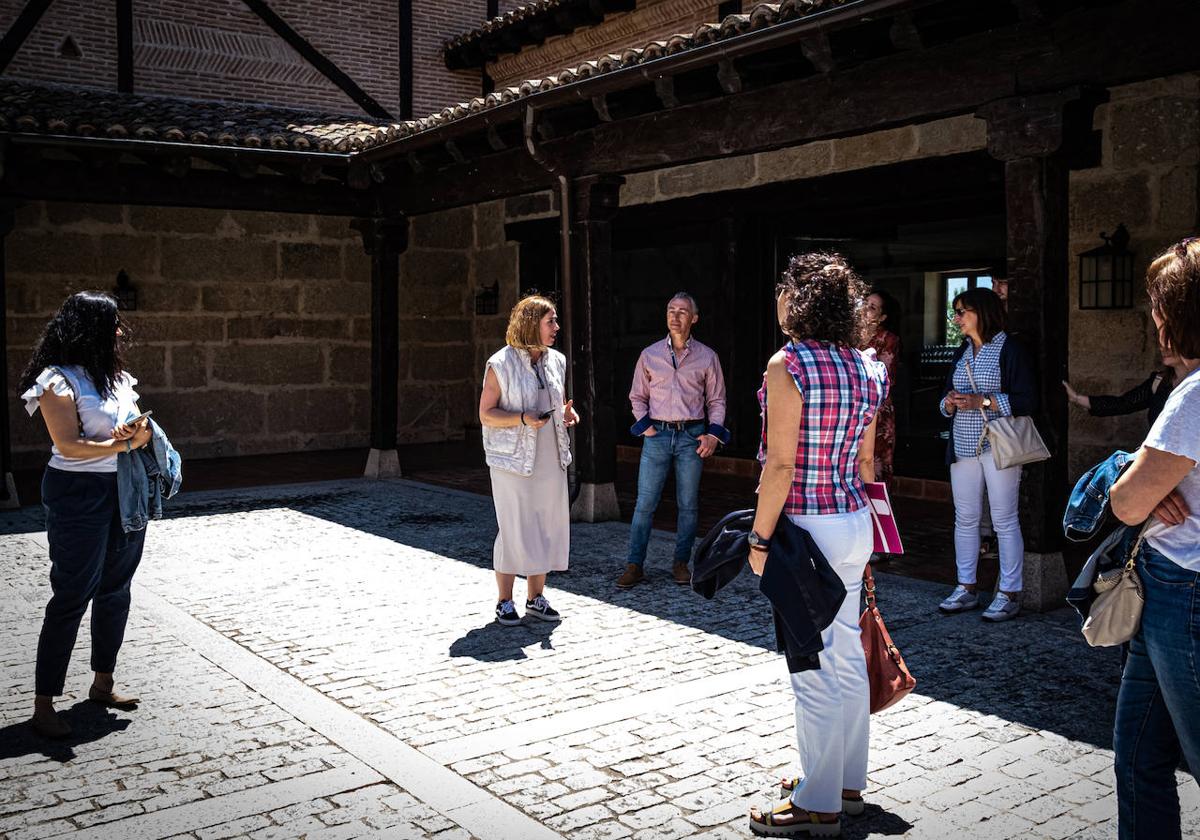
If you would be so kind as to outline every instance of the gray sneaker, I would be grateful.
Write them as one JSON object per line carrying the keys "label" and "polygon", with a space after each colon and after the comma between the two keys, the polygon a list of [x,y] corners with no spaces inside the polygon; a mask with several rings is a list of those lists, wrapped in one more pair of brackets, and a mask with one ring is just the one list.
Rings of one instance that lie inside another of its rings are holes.
{"label": "gray sneaker", "polygon": [[975,609],[979,604],[977,593],[968,591],[964,586],[958,585],[947,599],[940,603],[938,609],[944,613],[957,613]]}
{"label": "gray sneaker", "polygon": [[1007,621],[1015,617],[1020,611],[1019,603],[1001,592],[996,594],[992,601],[980,617],[985,620],[995,622]]}

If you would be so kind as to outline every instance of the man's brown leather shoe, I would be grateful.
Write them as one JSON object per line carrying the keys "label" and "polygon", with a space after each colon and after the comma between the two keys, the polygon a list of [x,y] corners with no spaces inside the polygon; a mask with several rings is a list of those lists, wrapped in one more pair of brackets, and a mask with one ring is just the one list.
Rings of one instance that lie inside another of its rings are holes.
{"label": "man's brown leather shoe", "polygon": [[631,588],[644,580],[644,575],[643,568],[639,565],[631,563],[627,564],[626,571],[621,575],[616,584],[618,588],[627,589]]}
{"label": "man's brown leather shoe", "polygon": [[691,581],[691,573],[689,567],[686,563],[674,563],[672,570],[672,577],[677,584],[684,585],[689,585]]}
{"label": "man's brown leather shoe", "polygon": [[89,690],[88,697],[90,701],[106,706],[127,709],[134,707],[140,702],[140,698],[133,696],[120,695],[111,691],[105,692],[98,688],[93,684]]}

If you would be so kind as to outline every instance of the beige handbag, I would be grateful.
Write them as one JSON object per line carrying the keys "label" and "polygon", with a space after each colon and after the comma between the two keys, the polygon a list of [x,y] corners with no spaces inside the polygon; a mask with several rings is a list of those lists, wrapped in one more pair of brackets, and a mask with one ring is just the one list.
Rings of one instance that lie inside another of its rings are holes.
{"label": "beige handbag", "polygon": [[[1030,416],[1002,416],[989,421],[985,409],[979,408],[984,422],[983,430],[977,444],[976,455],[981,455],[984,440],[989,441],[994,462],[998,470],[1046,460],[1052,457]],[[964,358],[969,378],[973,389],[977,391],[971,364]]]}
{"label": "beige handbag", "polygon": [[1139,533],[1130,551],[1125,565],[1098,575],[1093,585],[1096,595],[1082,628],[1086,641],[1092,646],[1115,646],[1129,641],[1138,631],[1145,601],[1142,583],[1136,568],[1137,557],[1146,531],[1152,520],[1148,520]]}

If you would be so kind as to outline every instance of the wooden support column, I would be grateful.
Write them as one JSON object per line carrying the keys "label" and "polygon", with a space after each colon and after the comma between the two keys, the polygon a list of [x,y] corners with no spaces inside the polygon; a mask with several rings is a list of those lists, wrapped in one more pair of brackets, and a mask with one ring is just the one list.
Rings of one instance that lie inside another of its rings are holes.
{"label": "wooden support column", "polygon": [[362,236],[365,251],[371,258],[371,382],[370,449],[364,473],[367,478],[400,477],[400,469],[397,450],[398,387],[399,373],[399,258],[406,248],[408,240],[408,219],[399,217],[357,219],[351,224]]}
{"label": "wooden support column", "polygon": [[1049,94],[1000,100],[982,107],[977,114],[988,122],[988,153],[1004,163],[1007,219],[1008,331],[1025,345],[1035,362],[1041,404],[1035,419],[1053,457],[1048,461],[1024,467],[1020,496],[1021,527],[1025,545],[1023,606],[1037,610],[1060,607],[1068,586],[1062,552],[1061,516],[1070,490],[1067,473],[1068,437],[1067,405],[1060,381],[1067,376],[1069,304],[1068,271],[1069,173],[1067,161],[1075,147],[1086,140],[1093,108],[1101,99],[1092,92],[1073,89]]}
{"label": "wooden support column", "polygon": [[573,188],[571,239],[571,332],[574,391],[571,396],[582,417],[576,433],[574,457],[579,492],[572,508],[572,519],[593,522],[619,519],[620,514],[615,489],[616,457],[616,416],[625,414],[615,406],[612,329],[612,221],[619,209],[619,190],[625,179],[618,176],[594,176],[575,181]]}
{"label": "wooden support column", "polygon": [[[12,207],[0,207],[0,393],[9,395],[7,353],[6,255],[5,250],[5,239],[14,227],[14,213]],[[11,433],[7,399],[0,411],[0,508],[13,508],[20,507],[12,470]]]}

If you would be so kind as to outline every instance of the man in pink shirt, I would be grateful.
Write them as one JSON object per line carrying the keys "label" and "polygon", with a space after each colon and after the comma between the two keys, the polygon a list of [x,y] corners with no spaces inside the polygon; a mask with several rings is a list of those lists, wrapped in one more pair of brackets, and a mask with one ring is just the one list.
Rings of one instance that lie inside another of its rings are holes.
{"label": "man in pink shirt", "polygon": [[616,582],[619,588],[630,588],[645,578],[643,569],[652,522],[669,471],[674,468],[678,512],[677,533],[672,576],[678,584],[690,583],[689,561],[698,523],[698,495],[703,459],[712,455],[719,443],[728,443],[730,433],[725,429],[726,397],[722,369],[715,351],[690,336],[700,314],[694,298],[684,291],[674,295],[667,305],[668,337],[645,348],[638,359],[629,396],[634,419],[631,433],[644,438],[640,462],[637,501],[632,523],[626,571]]}

